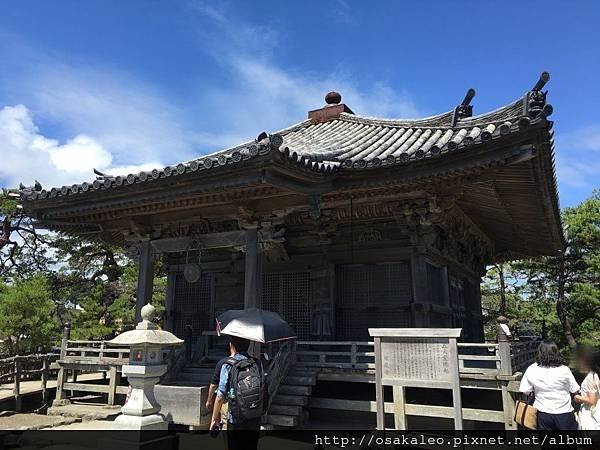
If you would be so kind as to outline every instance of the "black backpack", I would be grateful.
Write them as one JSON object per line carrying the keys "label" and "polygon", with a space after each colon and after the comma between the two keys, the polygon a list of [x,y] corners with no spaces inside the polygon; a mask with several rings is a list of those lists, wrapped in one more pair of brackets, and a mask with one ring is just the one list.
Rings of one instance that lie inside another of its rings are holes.
{"label": "black backpack", "polygon": [[259,418],[264,414],[265,400],[265,394],[266,390],[262,367],[255,359],[250,357],[242,359],[228,358],[226,362],[231,366],[228,385],[228,407],[231,415],[241,422],[253,419]]}

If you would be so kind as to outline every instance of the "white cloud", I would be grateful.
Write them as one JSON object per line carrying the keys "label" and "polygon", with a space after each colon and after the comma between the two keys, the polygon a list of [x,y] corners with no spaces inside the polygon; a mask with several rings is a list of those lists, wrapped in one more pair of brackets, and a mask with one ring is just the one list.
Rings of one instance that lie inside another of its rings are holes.
{"label": "white cloud", "polygon": [[102,147],[102,145],[89,136],[81,134],[73,138],[63,145],[57,145],[56,141],[46,139],[38,136],[38,140],[49,142],[52,147],[45,149],[50,155],[50,158],[55,167],[59,170],[72,173],[87,172],[91,169],[108,167],[112,160],[112,155]]}
{"label": "white cloud", "polygon": [[560,184],[574,188],[591,190],[599,187],[598,180],[600,177],[600,126],[596,125],[592,125],[579,128],[569,132],[562,133],[556,137],[556,147],[558,150],[556,157],[557,161],[557,173]]}
{"label": "white cloud", "polygon": [[324,105],[324,95],[331,90],[340,91],[343,100],[356,114],[369,116],[410,118],[424,115],[406,92],[396,90],[383,81],[374,82],[363,86],[350,75],[350,68],[334,66],[329,73],[298,71],[282,64],[276,56],[280,42],[285,41],[276,31],[276,23],[265,21],[259,24],[236,20],[231,11],[219,10],[200,1],[191,2],[192,8],[203,21],[199,29],[199,44],[222,68],[228,82],[200,94],[199,104],[211,112],[204,124],[212,129],[215,140],[229,146],[257,136],[261,131],[274,131],[305,119],[309,110],[316,109]]}
{"label": "white cloud", "polygon": [[29,110],[23,104],[12,106],[6,106],[0,110],[0,154],[2,158],[0,162],[0,178],[10,187],[15,187],[21,182],[27,185],[31,185],[34,179],[38,179],[45,187],[63,185],[93,179],[92,169],[120,171],[126,169],[130,172],[137,172],[147,167],[135,166],[120,168],[110,168],[114,157],[102,144],[95,139],[84,134],[79,134],[62,144],[57,140],[44,136],[37,127]]}
{"label": "white cloud", "polygon": [[[191,159],[253,138],[263,131],[274,131],[305,119],[308,111],[323,106],[323,95],[332,89],[341,92],[344,102],[360,115],[396,117],[412,117],[422,115],[407,93],[392,88],[385,81],[363,84],[352,78],[350,67],[333,67],[330,73],[298,71],[281,63],[276,56],[282,44],[275,17],[255,24],[235,19],[234,15],[199,2],[192,2],[193,9],[202,21],[197,28],[199,45],[220,69],[220,76],[199,83],[196,91],[191,90],[185,99],[178,100],[166,87],[158,87],[127,72],[94,62],[78,60],[56,53],[40,52],[10,40],[10,45],[0,43],[0,53],[11,62],[9,75],[0,75],[0,94],[26,106],[6,106],[3,111],[3,140],[0,144],[2,154],[12,153],[0,165],[0,179],[9,186],[22,181],[27,184],[37,177],[45,185],[59,185],[91,179],[91,167],[112,173],[135,172]],[[39,130],[32,116],[44,131]],[[53,137],[46,137],[51,129]]]}
{"label": "white cloud", "polygon": [[589,150],[600,151],[600,125],[592,125],[590,126],[583,127],[562,136],[561,140],[561,144],[570,150]]}
{"label": "white cloud", "polygon": [[75,134],[83,133],[93,137],[112,153],[119,164],[127,164],[138,160],[142,154],[144,161],[161,159],[162,155],[170,155],[174,162],[189,157],[193,139],[191,132],[187,132],[182,124],[183,113],[154,89],[124,73],[104,68],[88,66],[68,66],[49,60],[41,70],[28,74],[22,82],[21,91],[27,105],[47,120],[57,124],[68,133]]}

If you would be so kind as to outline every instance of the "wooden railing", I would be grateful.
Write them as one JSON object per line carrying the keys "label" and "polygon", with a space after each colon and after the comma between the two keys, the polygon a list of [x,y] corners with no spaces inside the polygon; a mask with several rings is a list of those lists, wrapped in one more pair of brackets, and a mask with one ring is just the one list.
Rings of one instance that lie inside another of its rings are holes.
{"label": "wooden railing", "polygon": [[297,364],[305,367],[326,368],[351,369],[375,369],[374,356],[374,346],[373,342],[361,341],[298,341],[296,353]]}
{"label": "wooden railing", "polygon": [[15,410],[20,412],[22,400],[21,382],[36,380],[40,380],[41,385],[42,399],[44,403],[48,400],[48,395],[47,382],[52,371],[51,366],[52,362],[58,359],[58,355],[46,354],[40,354],[36,355],[16,356],[8,358],[0,359],[0,384],[13,383],[13,395],[15,403]]}
{"label": "wooden railing", "polygon": [[[482,343],[458,343],[459,357],[459,371],[463,377],[495,379],[499,375],[511,375],[516,372],[523,372],[526,367],[533,362],[539,343],[534,341],[528,342],[521,342],[513,341],[505,343],[492,342]],[[374,370],[375,366],[373,342],[363,341],[298,341],[296,354],[297,364],[306,367],[369,370]]]}
{"label": "wooden railing", "polygon": [[266,369],[267,375],[266,377],[269,397],[268,401],[267,412],[273,399],[277,394],[279,386],[287,374],[288,370],[294,361],[295,360],[296,344],[296,340],[285,340],[278,343],[278,348],[276,353],[271,358],[267,370]]}
{"label": "wooden railing", "polygon": [[540,342],[541,341],[520,341],[518,342],[511,342],[511,363],[513,371],[524,372],[529,365],[534,361]]}
{"label": "wooden railing", "polygon": [[122,365],[127,363],[129,359],[129,346],[115,346],[106,341],[102,340],[97,341],[91,340],[67,340],[67,344],[64,350],[61,349],[61,360],[75,361],[79,363],[84,363],[89,362],[95,364],[111,364]]}
{"label": "wooden railing", "polygon": [[[459,372],[462,389],[501,390],[502,410],[471,408],[463,408],[463,419],[503,424],[506,429],[515,429],[517,425],[513,422],[515,398],[520,374],[533,360],[538,343],[532,342],[500,342],[482,343],[458,343]],[[297,365],[312,368],[318,371],[318,379],[332,381],[353,381],[373,383],[375,363],[374,358],[374,343],[365,341],[298,341],[296,355]],[[376,412],[376,405],[375,401],[311,397],[309,406],[315,408],[337,409],[346,410]],[[414,416],[453,418],[453,407],[411,403],[404,405],[406,414]],[[393,413],[396,407],[395,402],[386,402],[384,408],[386,412]]]}
{"label": "wooden railing", "polygon": [[[57,387],[56,398],[57,404],[66,399],[66,390],[107,394],[107,401],[108,405],[114,405],[116,394],[127,394],[127,386],[120,386],[121,366],[129,362],[129,347],[112,345],[108,341],[78,340],[69,340],[67,331],[64,336],[61,347],[61,355],[57,363],[59,370],[57,378]],[[77,381],[78,373],[103,373],[103,379],[108,372],[109,384],[82,383]],[[70,372],[71,380],[67,380]]]}

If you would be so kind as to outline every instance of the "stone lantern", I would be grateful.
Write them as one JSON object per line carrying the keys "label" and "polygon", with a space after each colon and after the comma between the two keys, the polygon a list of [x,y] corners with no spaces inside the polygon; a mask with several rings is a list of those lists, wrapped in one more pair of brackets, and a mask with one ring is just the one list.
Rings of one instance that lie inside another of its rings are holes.
{"label": "stone lantern", "polygon": [[159,414],[160,406],[156,401],[154,394],[154,386],[159,382],[160,378],[167,370],[167,365],[163,358],[164,349],[180,344],[184,342],[168,331],[159,330],[157,325],[151,321],[155,314],[155,308],[147,303],[141,310],[142,321],[134,329],[123,333],[112,339],[110,343],[130,346],[129,365],[122,365],[122,374],[126,376],[131,387],[131,392],[127,401],[121,410],[121,414],[114,421],[115,427],[119,429],[140,430],[164,430],[168,429],[168,423],[163,416]]}

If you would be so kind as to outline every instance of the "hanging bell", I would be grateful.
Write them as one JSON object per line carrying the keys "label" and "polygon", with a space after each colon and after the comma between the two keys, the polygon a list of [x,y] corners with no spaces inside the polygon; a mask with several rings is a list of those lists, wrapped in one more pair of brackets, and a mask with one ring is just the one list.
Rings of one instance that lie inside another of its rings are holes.
{"label": "hanging bell", "polygon": [[186,263],[184,269],[184,276],[185,280],[189,283],[195,283],[199,280],[201,275],[200,258],[200,251],[198,248],[198,263],[189,263],[189,250],[186,254]]}

